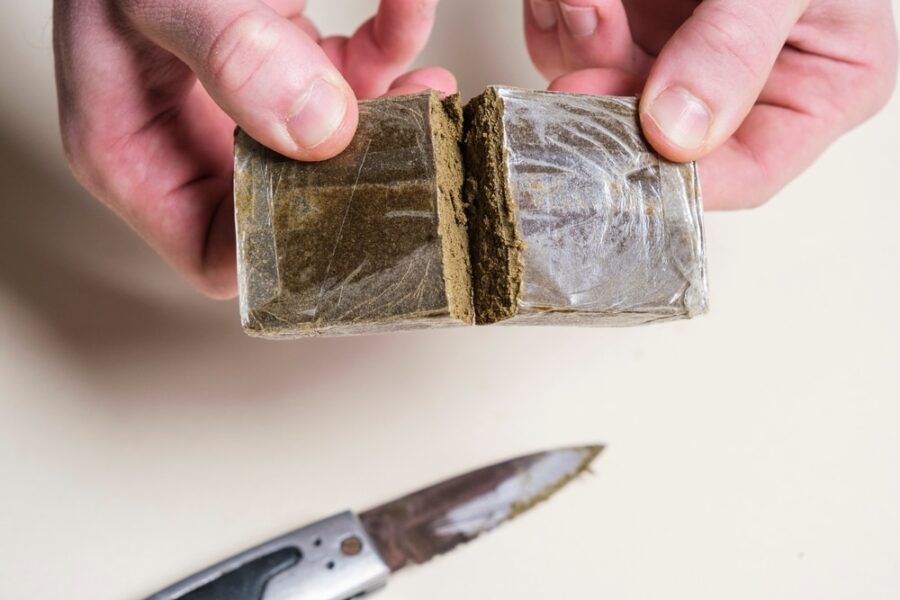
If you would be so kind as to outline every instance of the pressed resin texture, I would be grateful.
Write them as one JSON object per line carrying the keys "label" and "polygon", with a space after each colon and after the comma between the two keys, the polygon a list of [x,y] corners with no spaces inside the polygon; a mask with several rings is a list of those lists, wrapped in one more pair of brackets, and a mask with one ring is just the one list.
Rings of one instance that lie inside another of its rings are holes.
{"label": "pressed resin texture", "polygon": [[707,288],[700,194],[695,164],[671,164],[649,148],[639,129],[636,99],[551,93],[505,88],[492,88],[468,105],[466,160],[469,167],[468,201],[471,205],[475,296],[479,322],[504,322],[522,324],[629,325],[697,316],[707,310]]}
{"label": "pressed resin texture", "polygon": [[350,147],[336,158],[318,163],[302,163],[270,151],[242,132],[237,133],[235,156],[235,195],[242,321],[250,335],[275,338],[369,333],[471,323],[473,319],[466,229],[461,194],[463,175],[460,150],[461,112],[456,96],[442,101],[435,93],[360,103],[360,127]]}
{"label": "pressed resin texture", "polygon": [[241,308],[244,327],[250,335],[274,338],[372,333],[471,324],[514,324],[624,326],[694,317],[707,311],[707,285],[700,191],[696,165],[670,163],[653,151],[640,133],[636,99],[565,94],[493,87],[467,105],[464,120],[457,96],[443,100],[434,92],[360,103],[360,127],[350,147],[335,159],[305,164],[276,154],[239,131],[235,151],[235,191]]}
{"label": "pressed resin texture", "polygon": [[473,291],[477,323],[488,324],[508,319],[516,313],[522,278],[521,254],[523,249],[516,223],[517,215],[510,192],[506,166],[508,158],[504,141],[502,102],[495,89],[491,88],[468,104],[465,111],[465,162],[467,170],[465,188],[469,216],[473,277]]}

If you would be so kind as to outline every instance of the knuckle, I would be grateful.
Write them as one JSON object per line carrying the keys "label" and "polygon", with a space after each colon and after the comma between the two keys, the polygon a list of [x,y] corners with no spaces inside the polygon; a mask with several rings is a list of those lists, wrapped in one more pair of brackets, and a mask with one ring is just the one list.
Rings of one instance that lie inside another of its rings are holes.
{"label": "knuckle", "polygon": [[208,297],[215,300],[231,300],[236,294],[236,284],[234,270],[233,266],[227,270],[219,266],[208,268],[197,275],[195,286],[199,291]]}
{"label": "knuckle", "polygon": [[810,80],[817,83],[806,95],[809,112],[821,120],[825,125],[837,132],[842,132],[857,126],[879,113],[889,102],[894,95],[898,74],[898,43],[892,22],[886,32],[878,31],[870,33],[867,43],[856,46],[851,59],[841,57],[831,60],[810,74]]}
{"label": "knuckle", "polygon": [[129,155],[128,138],[115,138],[101,126],[92,126],[89,118],[87,123],[80,119],[76,122],[63,122],[61,129],[61,138],[64,158],[69,169],[76,181],[93,196],[106,204],[110,204],[127,195],[130,180],[126,172],[129,161],[123,157]]}
{"label": "knuckle", "polygon": [[371,40],[382,60],[390,64],[404,65],[413,60],[426,44],[433,22],[433,14],[428,13],[436,8],[436,3],[420,3],[417,8],[410,7],[409,12],[395,15],[391,18],[383,18],[375,17],[366,22],[359,31]]}
{"label": "knuckle", "polygon": [[214,85],[224,91],[234,93],[239,91],[255,79],[272,56],[277,52],[280,39],[278,34],[277,21],[269,15],[255,8],[238,15],[215,33],[211,37],[206,54],[204,67]]}
{"label": "knuckle", "polygon": [[772,200],[772,196],[761,194],[756,194],[758,195],[751,196],[740,205],[740,208],[748,210],[758,209],[767,204]]}
{"label": "knuckle", "polygon": [[64,125],[61,134],[64,157],[70,171],[78,183],[94,195],[100,194],[101,184],[101,167],[96,143],[91,135],[77,130],[75,127]]}
{"label": "knuckle", "polygon": [[[689,34],[699,45],[708,49],[711,56],[720,57],[728,61],[728,69],[739,68],[745,75],[754,80],[762,80],[767,77],[771,62],[783,46],[783,42],[779,40],[774,27],[769,25],[759,26],[754,19],[737,12],[726,4],[711,5],[710,9],[696,16],[691,20]],[[766,56],[767,60],[759,60],[763,54],[772,56]]]}
{"label": "knuckle", "polygon": [[369,32],[375,50],[382,61],[388,64],[404,64],[409,61],[410,57],[416,54],[418,47],[417,40],[412,39],[407,36],[398,34],[392,31],[385,32],[376,27],[374,21],[371,21],[364,26]]}
{"label": "knuckle", "polygon": [[875,78],[876,92],[875,99],[877,104],[876,111],[882,109],[887,105],[894,93],[898,76],[898,42],[896,34],[892,30],[883,53],[883,59],[876,70]]}
{"label": "knuckle", "polygon": [[888,105],[894,93],[896,77],[896,71],[892,72],[877,76],[877,82],[870,102],[867,108],[865,116],[867,118],[871,117],[878,113]]}
{"label": "knuckle", "polygon": [[172,11],[167,9],[165,0],[118,0],[118,8],[132,21],[139,24],[164,23],[166,20],[165,15]]}
{"label": "knuckle", "polygon": [[843,121],[845,125],[854,126],[876,115],[888,104],[894,93],[897,80],[898,55],[896,38],[892,38],[887,43],[879,45],[880,50],[873,59],[853,67],[851,77],[845,85],[845,94],[835,93],[838,98],[844,97],[842,113],[844,117]]}

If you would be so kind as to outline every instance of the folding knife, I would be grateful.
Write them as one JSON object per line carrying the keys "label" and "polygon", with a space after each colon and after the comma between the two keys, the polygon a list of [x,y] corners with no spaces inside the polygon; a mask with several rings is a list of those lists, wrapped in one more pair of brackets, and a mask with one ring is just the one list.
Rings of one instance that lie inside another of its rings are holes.
{"label": "folding knife", "polygon": [[357,515],[347,512],[314,523],[225,560],[152,596],[147,600],[351,600],[379,590],[385,586],[390,574],[410,564],[421,564],[510,520],[546,499],[586,469],[602,450],[602,446],[586,446],[549,451],[518,458],[459,476]]}

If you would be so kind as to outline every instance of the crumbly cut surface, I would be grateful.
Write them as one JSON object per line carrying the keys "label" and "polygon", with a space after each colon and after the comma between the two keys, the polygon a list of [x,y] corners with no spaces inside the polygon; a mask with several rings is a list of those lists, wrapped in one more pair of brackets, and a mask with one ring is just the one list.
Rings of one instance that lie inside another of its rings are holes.
{"label": "crumbly cut surface", "polygon": [[[558,324],[620,326],[691,317],[707,311],[706,265],[702,229],[702,210],[695,164],[671,164],[651,149],[641,134],[635,98],[603,97],[493,87],[472,109],[474,129],[468,130],[469,139],[483,140],[486,167],[468,174],[481,191],[474,200],[480,205],[474,211],[481,219],[476,230],[475,252],[482,264],[476,263],[476,308],[486,307],[491,319],[516,324]],[[515,239],[519,262],[507,260],[510,237]],[[506,281],[521,282],[513,295]],[[479,300],[479,289],[489,297]]]}
{"label": "crumbly cut surface", "polygon": [[463,116],[458,96],[452,96],[441,100],[433,96],[431,104],[436,172],[437,203],[439,220],[439,232],[442,244],[444,283],[452,317],[468,324],[474,323],[474,312],[472,290],[472,275],[467,224],[463,194],[464,168],[461,146],[463,131]]}
{"label": "crumbly cut surface", "polygon": [[465,111],[465,147],[466,177],[465,191],[468,205],[470,226],[470,244],[472,257],[474,301],[477,323],[489,324],[508,319],[516,313],[522,280],[521,239],[516,225],[517,217],[514,201],[509,191],[506,166],[508,158],[505,148],[503,125],[503,101],[492,87],[468,104]]}
{"label": "crumbly cut surface", "polygon": [[355,334],[460,324],[472,321],[465,288],[468,268],[465,259],[464,224],[459,223],[460,200],[451,189],[461,178],[459,139],[450,140],[459,130],[459,108],[452,109],[454,99],[445,104],[433,93],[360,103],[360,127],[350,147],[335,159],[317,163],[301,163],[272,152],[239,131],[235,154],[235,194],[242,318],[248,334],[266,337]]}
{"label": "crumbly cut surface", "polygon": [[600,97],[493,87],[461,109],[457,97],[442,100],[435,92],[361,103],[359,131],[348,149],[336,158],[319,163],[301,163],[276,154],[239,131],[235,151],[235,191],[242,321],[251,335],[271,338],[375,333],[476,323],[625,326],[697,316],[707,311],[707,285],[700,188],[695,164],[672,164],[656,154],[641,135],[635,98]]}

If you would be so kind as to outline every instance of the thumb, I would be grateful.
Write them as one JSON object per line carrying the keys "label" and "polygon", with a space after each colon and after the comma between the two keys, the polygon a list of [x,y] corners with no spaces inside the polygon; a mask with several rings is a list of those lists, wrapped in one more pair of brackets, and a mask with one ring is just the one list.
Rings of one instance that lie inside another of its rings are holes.
{"label": "thumb", "polygon": [[641,99],[640,116],[645,135],[653,146],[668,159],[679,161],[696,160],[716,149],[736,131],[757,100],[786,41],[791,30],[806,8],[807,0],[705,0],[675,33],[662,50],[652,68]]}
{"label": "thumb", "polygon": [[340,153],[352,139],[358,120],[357,105],[352,90],[316,43],[302,30],[258,0],[120,0],[121,7],[140,32],[179,58],[194,71],[210,95],[235,122],[256,140],[280,153],[299,160],[322,160]]}

